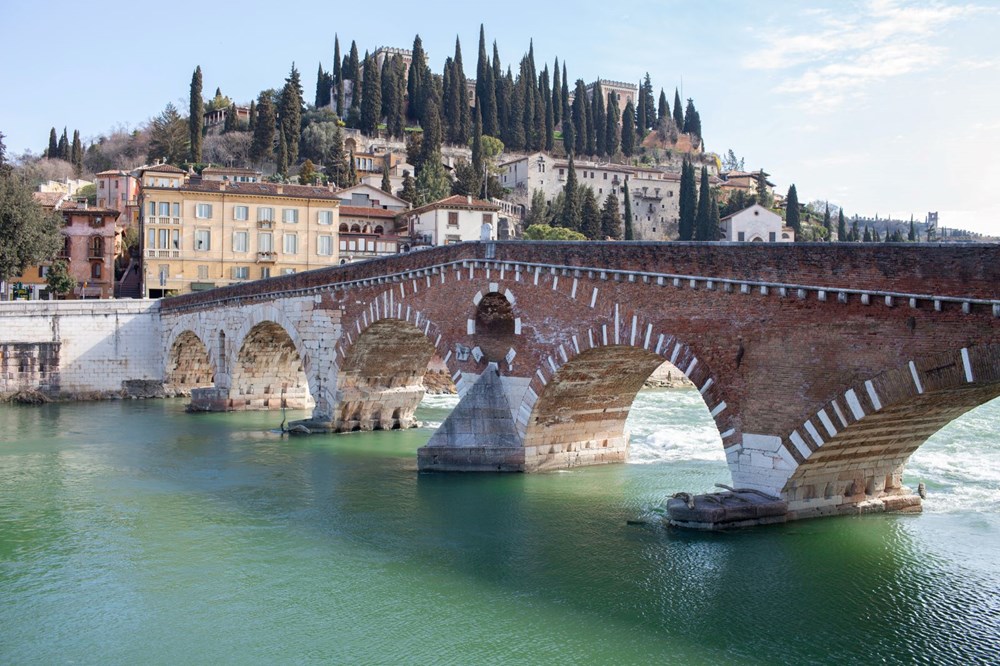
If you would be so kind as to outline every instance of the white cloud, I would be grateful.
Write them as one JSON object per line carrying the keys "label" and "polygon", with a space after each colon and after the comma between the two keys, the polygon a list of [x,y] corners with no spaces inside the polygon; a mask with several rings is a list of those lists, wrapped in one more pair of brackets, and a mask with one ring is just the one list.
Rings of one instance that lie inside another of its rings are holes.
{"label": "white cloud", "polygon": [[814,111],[831,110],[844,102],[861,98],[879,82],[940,66],[947,58],[947,50],[933,43],[933,38],[947,23],[975,14],[997,10],[973,5],[947,5],[937,2],[925,3],[903,2],[899,0],[869,0],[858,13],[842,17],[826,10],[810,10],[803,13],[814,32],[803,35],[803,26],[766,32],[764,47],[743,57],[743,67],[750,69],[782,71],[787,75],[775,86],[775,92],[799,95],[802,106]]}

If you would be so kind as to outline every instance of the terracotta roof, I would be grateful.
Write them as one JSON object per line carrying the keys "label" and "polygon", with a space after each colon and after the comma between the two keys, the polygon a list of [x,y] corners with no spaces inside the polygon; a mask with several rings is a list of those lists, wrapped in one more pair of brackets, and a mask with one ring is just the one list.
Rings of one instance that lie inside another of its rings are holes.
{"label": "terracotta roof", "polygon": [[87,206],[78,202],[69,201],[64,203],[57,209],[61,212],[76,214],[89,215],[113,216],[115,218],[119,217],[120,212],[114,209],[102,208]]}
{"label": "terracotta roof", "polygon": [[260,175],[259,171],[252,169],[241,168],[213,167],[207,167],[203,169],[202,173],[236,173],[243,174]]}
{"label": "terracotta roof", "polygon": [[364,217],[394,219],[400,213],[406,211],[392,211],[380,208],[357,206],[349,206],[341,205],[339,209],[341,217],[349,216],[356,217]]}
{"label": "terracotta roof", "polygon": [[[753,205],[720,218],[720,222],[732,218],[737,215],[751,209],[759,206],[759,204],[753,204]],[[771,210],[764,208],[765,211],[773,213]],[[759,207],[763,208],[762,206]]]}
{"label": "terracotta roof", "polygon": [[188,191],[212,193],[240,194],[251,196],[263,196],[314,199],[320,199],[340,202],[338,194],[325,187],[269,183],[253,183],[210,181],[203,180],[199,182],[190,182],[178,188],[182,191]]}
{"label": "terracotta roof", "polygon": [[137,168],[137,171],[142,172],[154,172],[163,173],[186,174],[187,172],[175,166],[167,164],[161,164],[159,165],[148,165]]}
{"label": "terracotta roof", "polygon": [[44,207],[51,208],[55,208],[67,194],[58,192],[32,192],[34,200]]}
{"label": "terracotta roof", "polygon": [[122,170],[114,169],[110,169],[97,173],[96,176],[124,176],[131,175],[127,172]]}
{"label": "terracotta roof", "polygon": [[442,208],[451,208],[481,210],[500,211],[499,207],[487,201],[467,197],[462,195],[453,195],[453,196],[434,202],[412,210],[410,213],[419,214],[431,210]]}

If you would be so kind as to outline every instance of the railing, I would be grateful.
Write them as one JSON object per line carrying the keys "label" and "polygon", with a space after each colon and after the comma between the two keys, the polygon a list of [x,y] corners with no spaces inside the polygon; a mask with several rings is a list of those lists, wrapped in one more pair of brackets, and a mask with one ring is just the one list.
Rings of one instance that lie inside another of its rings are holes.
{"label": "railing", "polygon": [[274,226],[274,220],[257,220],[257,227],[260,229],[272,229]]}
{"label": "railing", "polygon": [[180,258],[181,254],[181,251],[176,249],[171,250],[169,249],[145,249],[145,256],[151,258]]}
{"label": "railing", "polygon": [[259,251],[257,254],[257,263],[275,263],[276,259],[276,252],[272,251]]}

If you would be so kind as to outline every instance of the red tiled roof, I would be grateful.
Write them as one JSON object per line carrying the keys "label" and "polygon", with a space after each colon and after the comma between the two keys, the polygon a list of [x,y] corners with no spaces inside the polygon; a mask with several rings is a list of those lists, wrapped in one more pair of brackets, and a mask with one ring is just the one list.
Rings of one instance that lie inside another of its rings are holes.
{"label": "red tiled roof", "polygon": [[162,164],[158,165],[148,165],[137,168],[138,172],[156,172],[161,173],[184,174],[187,172],[175,166],[167,164]]}
{"label": "red tiled roof", "polygon": [[340,198],[335,192],[331,192],[329,188],[320,186],[309,186],[271,183],[253,183],[210,181],[203,181],[197,182],[189,182],[178,189],[182,191],[187,191],[213,193],[228,193],[252,196],[286,197],[291,198],[318,199],[340,202]]}
{"label": "red tiled roof", "polygon": [[58,205],[63,198],[67,196],[65,193],[57,192],[33,192],[33,199],[44,207],[53,208]]}
{"label": "red tiled roof", "polygon": [[340,216],[379,218],[392,219],[404,211],[391,211],[380,208],[357,206],[349,206],[341,205],[339,208]]}
{"label": "red tiled roof", "polygon": [[487,201],[472,198],[471,201],[468,197],[461,195],[453,195],[453,196],[428,204],[410,211],[411,213],[418,214],[431,210],[442,208],[451,208],[481,210],[500,211],[499,207]]}

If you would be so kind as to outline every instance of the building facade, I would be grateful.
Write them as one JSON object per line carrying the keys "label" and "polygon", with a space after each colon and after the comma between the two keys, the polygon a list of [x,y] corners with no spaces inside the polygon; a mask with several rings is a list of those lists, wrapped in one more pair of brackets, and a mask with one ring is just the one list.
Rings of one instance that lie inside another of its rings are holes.
{"label": "building facade", "polygon": [[781,216],[757,204],[756,204],[745,209],[721,218],[720,223],[720,240],[739,242],[795,242],[794,230],[784,225]]}
{"label": "building facade", "polygon": [[410,211],[401,215],[405,223],[406,232],[413,240],[415,245],[443,245],[461,242],[482,240],[483,226],[488,223],[491,227],[490,237],[495,241],[497,237],[497,219],[500,208],[492,203],[467,196],[455,195]]}
{"label": "building facade", "polygon": [[193,178],[173,167],[163,165],[141,169],[138,174],[141,182],[143,280],[145,296],[155,297],[201,290],[337,264],[339,260],[338,230],[340,198],[331,188],[280,184],[236,182]]}
{"label": "building facade", "polygon": [[96,174],[96,203],[98,208],[108,208],[116,210],[121,214],[118,221],[121,226],[138,228],[139,218],[139,208],[138,201],[139,183],[137,178],[129,172],[118,170],[108,170]]}

